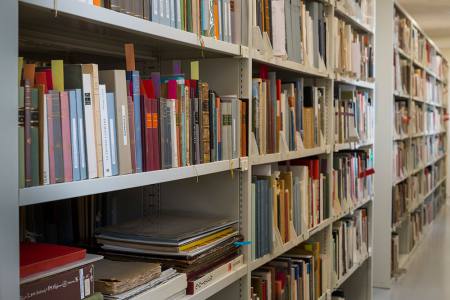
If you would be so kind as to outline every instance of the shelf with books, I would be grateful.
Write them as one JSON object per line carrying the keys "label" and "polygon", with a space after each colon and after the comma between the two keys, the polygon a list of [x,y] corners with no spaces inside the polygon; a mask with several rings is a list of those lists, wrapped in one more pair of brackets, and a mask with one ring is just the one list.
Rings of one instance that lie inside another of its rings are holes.
{"label": "shelf with books", "polygon": [[415,211],[424,203],[425,199],[426,199],[430,196],[446,181],[446,177],[443,178],[437,182],[437,183],[429,192],[422,196],[421,195],[421,199],[411,207],[410,206],[409,212],[411,213]]}
{"label": "shelf with books", "polygon": [[341,212],[338,214],[333,216],[333,222],[335,222],[349,215],[351,215],[358,209],[362,207],[367,205],[373,201],[373,196],[371,196],[359,202],[355,205],[349,208],[345,209]]}
{"label": "shelf with books", "polygon": [[369,142],[363,142],[361,143],[357,142],[353,142],[337,144],[334,145],[334,151],[337,152],[345,150],[355,150],[372,147],[373,146],[373,142],[371,141],[367,141]]}
{"label": "shelf with books", "polygon": [[371,90],[375,89],[375,83],[373,82],[366,81],[350,78],[343,76],[339,74],[336,74],[335,77],[335,81],[341,83],[343,83],[355,86],[361,88]]}
{"label": "shelf with books", "polygon": [[337,3],[336,2],[335,10],[335,14],[339,17],[343,19],[347,22],[349,23],[355,28],[361,31],[363,31],[369,34],[374,34],[375,30],[374,30],[373,26],[370,25],[365,23],[364,22],[348,13],[342,6]]}
{"label": "shelf with books", "polygon": [[397,51],[399,55],[406,59],[411,61],[412,59],[410,55],[403,50],[403,49],[396,46],[394,46],[395,51]]}
{"label": "shelf with books", "polygon": [[338,290],[341,285],[345,282],[346,282],[349,277],[353,275],[356,271],[357,270],[371,257],[371,253],[370,252],[362,258],[361,259],[358,263],[354,264],[352,268],[345,273],[342,278],[338,279],[333,285],[333,291],[334,291]]}
{"label": "shelf with books", "polygon": [[187,295],[179,299],[182,300],[201,300],[206,299],[211,297],[220,291],[224,289],[233,283],[239,280],[243,277],[247,275],[248,267],[247,265],[242,265],[235,270],[219,278],[208,286],[200,291],[193,295]]}
{"label": "shelf with books", "polygon": [[[27,16],[23,21],[27,28],[43,30],[47,28],[45,36],[47,40],[53,36],[57,37],[59,44],[70,43],[70,39],[64,39],[56,32],[57,28],[65,28],[66,37],[73,33],[73,38],[87,41],[86,37],[95,37],[91,45],[85,44],[81,47],[85,50],[96,47],[102,49],[105,44],[114,40],[107,38],[100,42],[98,38],[99,34],[107,34],[110,30],[117,40],[129,41],[132,34],[134,43],[139,44],[138,41],[148,44],[148,38],[153,38],[152,46],[173,54],[173,45],[187,46],[186,51],[190,47],[196,49],[199,56],[201,50],[228,56],[240,56],[241,52],[240,45],[217,40],[213,38],[200,36],[194,33],[181,30],[108,9],[94,6],[82,1],[62,0],[55,2],[51,0],[20,0],[21,14]],[[41,42],[44,36],[38,35]],[[113,53],[114,46],[108,52]],[[103,33],[98,30],[103,26]],[[183,52],[177,47],[178,53]],[[78,46],[73,44],[71,46],[76,48]],[[35,34],[29,35],[36,38]],[[40,25],[34,27],[36,23]]]}
{"label": "shelf with books", "polygon": [[310,148],[304,148],[300,150],[296,151],[291,151],[258,155],[251,155],[249,160],[251,165],[260,165],[273,163],[303,158],[320,155],[325,154],[330,152],[330,146],[320,146],[322,147]]}
{"label": "shelf with books", "polygon": [[147,172],[85,180],[64,183],[45,185],[19,189],[19,200],[20,206],[30,205],[64,199],[125,189],[178,180],[216,173],[228,171],[239,168],[239,159],[229,160],[169,169]]}

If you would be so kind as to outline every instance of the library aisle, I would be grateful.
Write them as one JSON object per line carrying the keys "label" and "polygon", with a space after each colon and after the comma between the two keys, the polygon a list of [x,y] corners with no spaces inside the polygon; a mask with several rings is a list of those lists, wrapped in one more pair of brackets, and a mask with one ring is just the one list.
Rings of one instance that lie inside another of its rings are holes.
{"label": "library aisle", "polygon": [[450,256],[448,255],[450,250],[450,208],[447,204],[432,226],[431,230],[417,249],[408,266],[407,272],[394,282],[391,289],[381,289],[375,288],[373,300],[401,300],[405,299],[412,300],[435,299],[450,299],[450,285],[448,284],[450,277]]}

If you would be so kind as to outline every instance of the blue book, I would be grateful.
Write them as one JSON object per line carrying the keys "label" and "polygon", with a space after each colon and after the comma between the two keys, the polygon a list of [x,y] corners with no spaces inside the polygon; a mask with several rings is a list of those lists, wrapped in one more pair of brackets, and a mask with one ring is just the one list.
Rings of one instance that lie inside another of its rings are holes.
{"label": "blue book", "polygon": [[85,140],[84,116],[83,99],[81,89],[75,89],[76,105],[77,115],[78,145],[79,164],[80,174],[80,180],[84,180],[87,179],[87,170]]}
{"label": "blue book", "polygon": [[68,91],[69,99],[70,121],[71,140],[72,156],[72,171],[73,181],[79,181],[81,178],[79,158],[78,132],[78,128],[77,105],[76,91],[73,90]]}
{"label": "blue book", "polygon": [[132,86],[132,96],[134,107],[134,113],[135,135],[135,152],[136,168],[136,172],[138,173],[142,172],[143,168],[142,151],[142,144],[141,125],[141,121],[140,86],[140,80],[139,71],[127,71],[126,76],[127,81],[131,82]]}
{"label": "blue book", "polygon": [[112,177],[119,174],[119,166],[117,148],[117,136],[115,115],[115,102],[114,93],[107,93],[107,111],[110,134],[109,136],[110,138],[110,144],[111,150],[110,148]]}
{"label": "blue book", "polygon": [[303,110],[303,79],[297,79],[296,82],[297,97],[296,102],[297,102],[295,106],[296,108],[296,116],[297,130],[303,138],[303,118],[302,114]]}

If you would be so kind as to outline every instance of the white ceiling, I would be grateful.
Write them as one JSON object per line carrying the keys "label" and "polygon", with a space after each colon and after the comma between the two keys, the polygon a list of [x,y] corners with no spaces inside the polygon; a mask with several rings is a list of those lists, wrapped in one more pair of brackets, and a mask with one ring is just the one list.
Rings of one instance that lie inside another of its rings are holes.
{"label": "white ceiling", "polygon": [[402,7],[416,20],[419,25],[442,50],[450,47],[450,0],[398,0]]}

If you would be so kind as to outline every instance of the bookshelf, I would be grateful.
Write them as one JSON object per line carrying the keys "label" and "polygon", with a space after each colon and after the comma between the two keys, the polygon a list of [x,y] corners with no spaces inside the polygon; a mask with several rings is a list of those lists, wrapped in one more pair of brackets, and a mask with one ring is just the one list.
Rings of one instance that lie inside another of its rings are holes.
{"label": "bookshelf", "polygon": [[[382,78],[377,92],[387,99],[393,98],[393,105],[386,105],[378,112],[393,119],[393,125],[382,124],[384,134],[377,136],[376,143],[378,150],[376,155],[383,155],[387,160],[391,159],[392,165],[388,163],[382,169],[377,167],[376,188],[376,227],[374,243],[375,255],[374,286],[389,288],[393,282],[407,270],[408,263],[428,231],[446,198],[446,167],[447,131],[444,117],[447,113],[448,93],[447,94],[448,72],[447,61],[436,45],[429,38],[411,16],[395,1],[382,1],[384,13],[395,18],[383,17],[381,30],[387,34],[384,38],[393,40],[393,48],[386,47],[379,50],[378,58],[394,60],[394,70],[389,70],[383,65],[377,65],[381,72],[394,75]],[[381,201],[381,197],[387,197],[388,201]],[[394,170],[393,177],[388,175]],[[417,223],[417,218],[424,218]],[[434,118],[429,120],[428,115]]]}
{"label": "bookshelf", "polygon": [[[0,264],[5,267],[0,270],[0,299],[17,299],[19,294],[18,253],[19,229],[19,209],[33,205],[52,204],[69,198],[108,193],[121,200],[123,213],[130,214],[133,209],[176,208],[182,199],[190,205],[187,211],[198,210],[209,213],[218,210],[239,219],[239,229],[246,240],[250,240],[254,224],[251,216],[252,178],[256,169],[271,166],[276,169],[279,163],[301,159],[319,158],[325,161],[324,173],[332,174],[335,162],[347,153],[371,152],[373,162],[374,139],[348,141],[341,143],[336,141],[334,100],[338,98],[335,87],[346,86],[369,97],[373,108],[378,107],[377,102],[375,77],[362,79],[349,72],[340,72],[335,67],[333,43],[329,43],[327,67],[316,68],[307,63],[300,63],[268,54],[270,49],[260,50],[253,46],[253,27],[245,22],[252,19],[251,2],[239,1],[241,9],[241,44],[235,44],[201,36],[75,0],[22,0],[8,2],[8,7],[0,11],[1,32],[9,42],[0,44],[3,55],[0,61],[9,74],[0,83],[0,88],[10,99],[18,99],[17,90],[9,88],[17,85],[17,48],[25,54],[33,53],[43,58],[50,53],[99,58],[106,57],[113,61],[122,60],[123,43],[132,41],[136,48],[136,58],[147,67],[163,68],[164,61],[175,59],[200,61],[200,78],[208,81],[219,94],[235,94],[242,98],[252,99],[252,78],[262,64],[284,81],[300,77],[324,88],[324,116],[327,121],[323,131],[323,140],[318,146],[310,148],[301,147],[291,152],[281,141],[278,152],[260,154],[253,137],[251,116],[248,121],[249,149],[246,157],[170,169],[23,188],[18,188],[17,171],[18,159],[16,146],[2,147],[2,193],[5,200],[0,203],[0,231],[6,243],[0,243]],[[339,278],[333,278],[332,272],[327,273],[329,285],[317,299],[329,300],[333,291],[341,289],[348,295],[345,299],[370,300],[372,283],[372,236],[374,197],[373,193],[350,200],[337,211],[333,207],[333,180],[329,179],[325,181],[324,199],[328,202],[321,221],[307,228],[288,242],[275,246],[269,254],[253,259],[250,247],[243,247],[244,265],[217,280],[197,294],[183,297],[184,300],[210,299],[239,299],[249,299],[251,295],[251,279],[253,271],[311,239],[319,239],[330,262],[333,258],[333,230],[338,224],[354,217],[362,208],[366,209],[368,222],[368,236],[367,253],[361,257]],[[364,20],[349,12],[342,3],[348,1],[318,1],[324,5],[330,34],[334,28],[334,17],[345,22],[353,30],[368,37],[373,51],[375,43],[375,20],[373,15]],[[0,114],[0,119],[11,145],[17,145],[17,103],[10,100]],[[153,292],[135,299],[151,299],[163,291],[163,285]],[[157,186],[158,193],[147,192],[148,186]],[[19,24],[15,31],[5,30],[11,24]],[[375,13],[375,1],[366,1]],[[127,199],[136,197],[136,203]]]}

